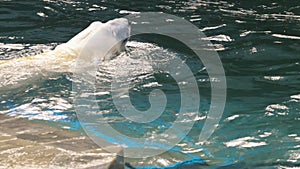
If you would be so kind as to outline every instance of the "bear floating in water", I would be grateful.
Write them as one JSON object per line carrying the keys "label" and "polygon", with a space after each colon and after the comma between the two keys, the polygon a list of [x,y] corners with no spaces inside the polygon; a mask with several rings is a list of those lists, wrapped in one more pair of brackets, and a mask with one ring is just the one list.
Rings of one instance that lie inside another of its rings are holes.
{"label": "bear floating in water", "polygon": [[128,20],[124,18],[118,18],[104,23],[97,21],[92,23],[85,29],[79,33],[67,42],[58,46],[53,50],[49,52],[37,55],[7,60],[0,61],[0,90],[6,90],[2,87],[22,86],[24,81],[30,81],[36,78],[40,78],[49,74],[49,72],[73,72],[76,61],[80,58],[80,62],[89,62],[87,63],[97,62],[110,59],[117,53],[123,50],[125,47],[126,42],[130,35],[130,24]]}

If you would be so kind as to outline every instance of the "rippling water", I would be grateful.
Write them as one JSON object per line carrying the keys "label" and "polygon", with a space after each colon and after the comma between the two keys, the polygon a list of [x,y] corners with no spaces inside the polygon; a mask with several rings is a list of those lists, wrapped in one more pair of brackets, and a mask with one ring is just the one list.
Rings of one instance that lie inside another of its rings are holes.
{"label": "rippling water", "polygon": [[[240,1],[203,1],[199,0],[181,1],[141,1],[133,0],[120,2],[116,1],[87,1],[64,0],[25,1],[7,0],[0,2],[0,59],[8,59],[32,55],[47,51],[59,44],[68,40],[91,22],[96,20],[105,21],[134,12],[159,11],[183,17],[194,24],[207,35],[207,39],[211,41],[221,57],[226,74],[228,90],[226,106],[222,119],[217,129],[207,143],[203,144],[198,142],[198,137],[210,104],[210,81],[204,67],[192,54],[179,51],[170,44],[175,42],[166,40],[164,44],[145,42],[138,38],[133,38],[128,44],[131,53],[121,55],[109,62],[102,63],[98,76],[99,90],[96,94],[98,103],[101,108],[99,114],[106,114],[105,119],[125,134],[139,136],[151,135],[152,131],[159,132],[176,118],[180,93],[174,80],[164,73],[151,69],[151,65],[163,61],[159,57],[151,63],[144,63],[142,58],[153,52],[170,59],[175,56],[186,60],[196,77],[201,95],[201,107],[193,129],[185,139],[173,149],[161,155],[141,160],[127,159],[128,163],[134,167],[213,168],[283,168],[299,166],[300,162],[300,64],[300,1],[277,1],[273,0],[244,2]],[[72,103],[73,96],[72,87],[73,78],[71,74],[53,74],[42,81],[36,82],[20,88],[1,92],[0,108],[2,112],[12,116],[52,121],[54,126],[81,131]],[[118,115],[111,100],[110,93],[105,90],[110,88],[109,81],[114,75],[116,63],[127,63],[129,68],[136,68],[133,76],[130,97],[137,108],[144,110],[149,107],[147,97],[150,91],[158,88],[166,91],[169,102],[165,111],[160,120],[142,127],[128,122]],[[145,67],[138,67],[142,62]]]}

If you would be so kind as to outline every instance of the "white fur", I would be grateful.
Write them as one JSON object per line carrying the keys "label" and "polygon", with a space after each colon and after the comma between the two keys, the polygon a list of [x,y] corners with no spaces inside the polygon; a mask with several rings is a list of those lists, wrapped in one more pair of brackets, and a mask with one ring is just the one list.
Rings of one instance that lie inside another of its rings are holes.
{"label": "white fur", "polygon": [[119,18],[103,23],[98,21],[94,22],[67,42],[56,47],[53,51],[35,56],[13,59],[6,61],[0,61],[0,87],[11,85],[21,84],[20,82],[38,75],[47,75],[47,72],[72,72],[75,61],[79,58],[83,61],[91,62],[97,60],[105,60],[110,59],[116,52],[120,52],[122,49],[122,41],[130,37],[130,25],[128,20],[124,18]]}
{"label": "white fur", "polygon": [[[130,26],[128,20],[124,18],[120,18],[116,19],[106,22],[108,23],[94,22],[88,27],[84,30],[78,34],[66,43],[57,47],[54,51],[61,52],[61,50],[65,51],[77,57],[80,55],[86,55],[83,57],[91,57],[95,55],[103,55],[103,57],[109,57],[103,53],[105,50],[110,49],[108,55],[112,54],[114,52],[119,52],[121,49],[121,44],[123,40],[127,39],[130,35]],[[108,58],[99,58],[97,59],[104,60]],[[113,47],[112,49],[109,48]]]}

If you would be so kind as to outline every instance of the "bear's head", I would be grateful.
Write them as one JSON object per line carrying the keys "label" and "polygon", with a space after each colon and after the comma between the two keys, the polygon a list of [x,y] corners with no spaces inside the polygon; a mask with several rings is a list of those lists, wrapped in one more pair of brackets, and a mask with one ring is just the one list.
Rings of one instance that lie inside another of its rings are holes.
{"label": "bear's head", "polygon": [[59,52],[63,51],[66,52],[73,57],[83,59],[87,61],[104,60],[108,60],[112,58],[117,53],[125,49],[125,45],[130,35],[131,28],[128,20],[124,18],[119,18],[117,19],[111,20],[105,23],[97,21],[92,23],[85,29],[71,39],[66,43],[58,46],[55,50]]}

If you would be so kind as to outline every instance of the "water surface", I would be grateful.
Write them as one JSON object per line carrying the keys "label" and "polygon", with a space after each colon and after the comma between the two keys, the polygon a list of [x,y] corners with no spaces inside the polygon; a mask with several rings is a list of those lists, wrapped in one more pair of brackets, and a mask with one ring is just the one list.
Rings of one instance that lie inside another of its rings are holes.
{"label": "water surface", "polygon": [[[101,67],[98,81],[99,89],[97,96],[98,103],[101,109],[98,113],[106,115],[105,119],[125,134],[139,136],[151,136],[151,132],[162,132],[176,117],[180,95],[175,81],[166,74],[146,67],[142,68],[135,66],[143,62],[144,53],[156,52],[170,60],[174,56],[185,59],[196,77],[201,95],[201,106],[199,110],[199,118],[195,119],[195,125],[187,137],[173,149],[162,155],[141,160],[127,159],[128,163],[134,167],[213,168],[221,168],[225,166],[232,168],[284,168],[300,166],[300,112],[300,64],[300,1],[276,1],[272,0],[243,2],[237,1],[200,1],[196,0],[184,1],[139,1],[135,0],[125,1],[94,1],[90,0],[82,1],[60,0],[28,1],[24,2],[13,0],[0,2],[0,59],[8,59],[36,54],[52,49],[58,44],[65,42],[93,21],[99,20],[104,22],[134,12],[145,12],[150,11],[163,12],[182,17],[196,25],[212,42],[222,61],[226,74],[228,90],[226,106],[222,119],[217,129],[207,143],[203,144],[198,142],[198,137],[210,104],[210,80],[203,65],[191,54],[169,47],[173,41],[165,41],[165,45],[152,42],[146,42],[137,37],[132,39],[127,46],[131,51],[131,55],[121,55],[111,62],[103,63]],[[13,116],[51,121],[58,127],[81,131],[72,104],[73,95],[72,90],[73,76],[67,73],[50,76],[43,81],[35,82],[19,89],[9,90],[1,93],[1,111]],[[166,111],[159,120],[144,126],[130,123],[120,116],[113,105],[110,95],[106,90],[109,86],[109,81],[115,73],[114,62],[123,62],[136,69],[131,90],[131,100],[137,108],[144,110],[148,108],[147,96],[151,90],[158,88],[165,90],[169,100]],[[150,65],[162,61],[158,59],[153,61]]]}

